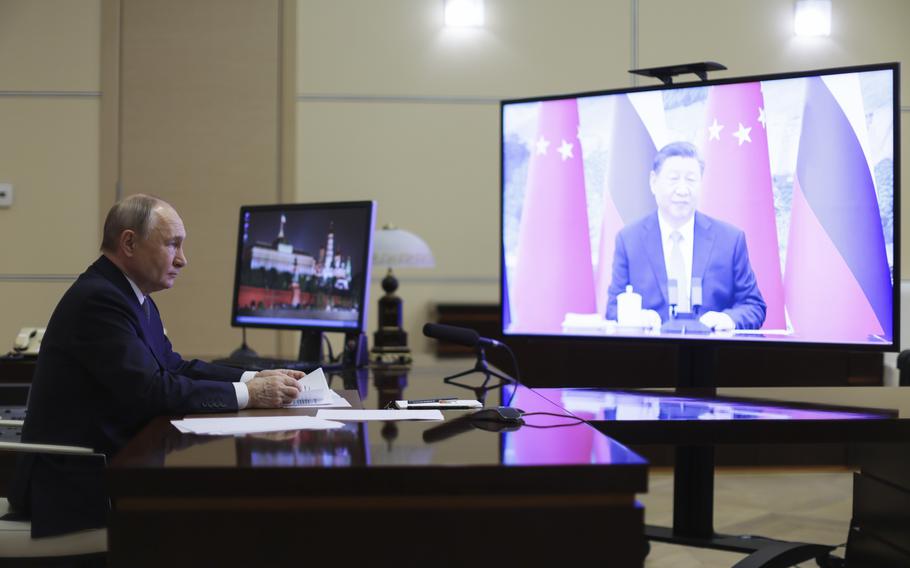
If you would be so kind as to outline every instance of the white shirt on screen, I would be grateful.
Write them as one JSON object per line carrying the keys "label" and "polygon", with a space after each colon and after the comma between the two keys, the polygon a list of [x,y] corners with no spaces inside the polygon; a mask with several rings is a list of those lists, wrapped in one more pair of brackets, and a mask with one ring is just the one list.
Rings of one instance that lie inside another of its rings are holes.
{"label": "white shirt on screen", "polygon": [[[682,236],[679,244],[685,267],[685,278],[687,294],[691,295],[692,265],[694,253],[694,215],[684,224],[677,229],[673,229],[669,222],[665,220],[661,213],[658,210],[658,220],[661,236],[661,240],[665,265],[665,269],[670,266],[670,257],[673,245],[671,234],[675,231],[679,232]],[[690,303],[686,301],[687,306]]]}

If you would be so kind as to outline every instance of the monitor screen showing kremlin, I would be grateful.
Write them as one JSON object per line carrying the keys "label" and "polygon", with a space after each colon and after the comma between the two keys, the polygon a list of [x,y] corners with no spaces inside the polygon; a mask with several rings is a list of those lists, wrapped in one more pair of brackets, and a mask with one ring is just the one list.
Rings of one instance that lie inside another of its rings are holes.
{"label": "monitor screen showing kremlin", "polygon": [[320,330],[325,331],[363,331],[366,324],[375,202],[353,202],[245,206],[241,208],[232,316],[233,326]]}
{"label": "monitor screen showing kremlin", "polygon": [[501,105],[501,291],[503,331],[506,335],[800,343],[894,350],[898,347],[899,213],[899,152],[898,63],[505,101]]}

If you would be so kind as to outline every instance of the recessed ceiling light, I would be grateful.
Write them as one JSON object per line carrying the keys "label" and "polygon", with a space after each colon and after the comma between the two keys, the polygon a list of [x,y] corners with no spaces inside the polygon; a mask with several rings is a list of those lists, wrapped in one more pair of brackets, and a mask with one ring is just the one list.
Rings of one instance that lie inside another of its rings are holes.
{"label": "recessed ceiling light", "polygon": [[797,36],[829,36],[831,31],[831,0],[797,0],[795,10],[794,29]]}
{"label": "recessed ceiling light", "polygon": [[445,0],[445,25],[451,27],[472,27],[483,26],[484,22],[484,5],[483,0]]}

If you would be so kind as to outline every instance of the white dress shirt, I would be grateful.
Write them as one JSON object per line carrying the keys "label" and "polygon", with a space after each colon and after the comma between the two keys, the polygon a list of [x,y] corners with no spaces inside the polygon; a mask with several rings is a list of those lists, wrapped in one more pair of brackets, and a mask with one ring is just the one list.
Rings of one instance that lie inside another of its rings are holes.
{"label": "white dress shirt", "polygon": [[[665,220],[658,210],[658,221],[661,234],[661,240],[665,265],[665,269],[670,266],[670,257],[673,245],[671,234],[675,231],[679,232],[682,237],[679,244],[685,268],[684,277],[687,284],[685,288],[690,299],[691,297],[692,267],[694,252],[694,215],[685,223],[677,229],[673,229],[669,222]],[[692,302],[687,302],[690,306]]]}
{"label": "white dress shirt", "polygon": [[[232,383],[234,387],[237,399],[238,409],[244,409],[249,403],[249,390],[246,383],[254,378],[257,372],[255,371],[247,371],[242,374],[240,381]],[[124,273],[123,273],[134,292],[141,307],[147,299],[132,279]]]}

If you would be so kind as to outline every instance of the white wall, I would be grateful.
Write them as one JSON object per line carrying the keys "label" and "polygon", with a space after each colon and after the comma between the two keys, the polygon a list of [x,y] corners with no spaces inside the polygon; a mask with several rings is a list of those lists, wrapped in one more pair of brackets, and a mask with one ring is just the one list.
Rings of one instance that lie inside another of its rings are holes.
{"label": "white wall", "polygon": [[[273,18],[284,18],[284,32],[274,34],[275,45],[295,35],[296,46],[280,64],[294,64],[281,77],[296,93],[295,112],[274,113],[277,123],[255,122],[253,138],[294,131],[280,149],[290,151],[288,160],[269,149],[274,168],[289,172],[286,195],[302,201],[373,198],[379,201],[378,223],[391,222],[420,234],[432,247],[437,259],[436,269],[399,271],[407,328],[418,353],[433,347],[417,335],[435,302],[498,302],[499,166],[499,99],[632,86],[635,82],[627,69],[708,59],[727,64],[730,76],[908,59],[910,43],[902,28],[910,18],[910,3],[903,0],[833,1],[833,33],[830,38],[799,39],[791,35],[793,0],[487,0],[487,24],[483,29],[453,30],[442,27],[443,0],[284,0],[280,15],[273,1],[259,4]],[[111,57],[119,45],[102,47],[102,7],[120,4],[119,0],[0,0],[0,180],[16,186],[16,206],[0,210],[0,342],[28,323],[43,324],[71,278],[96,256],[99,216],[99,116],[102,57]],[[193,352],[227,351],[240,337],[226,322],[227,300],[192,301],[207,290],[202,272],[162,301],[194,307],[168,317],[172,333]],[[209,233],[204,198],[179,194],[172,199],[186,205],[196,236]],[[133,170],[134,180],[161,181],[170,165],[149,163]],[[228,89],[210,107],[227,108],[236,90]],[[218,137],[208,136],[206,152],[219,156]],[[375,306],[383,270],[375,270],[372,302]],[[139,152],[144,135],[126,124]],[[213,256],[229,262],[233,242]],[[216,161],[210,169],[226,176],[232,164],[220,169]],[[154,5],[131,0],[125,5],[150,9]],[[199,118],[193,109],[179,108],[179,115]],[[280,348],[290,355],[294,341],[285,340]],[[190,8],[220,5],[195,0]],[[145,151],[124,158],[130,165]],[[216,268],[223,281],[230,269]],[[266,353],[272,336],[262,336]],[[177,193],[189,180],[178,178]],[[205,321],[204,334],[195,326]]]}
{"label": "white wall", "polygon": [[0,181],[14,185],[14,207],[0,210],[0,354],[10,349],[17,329],[26,325],[45,326],[54,306],[73,278],[97,255],[98,216],[97,212],[100,85],[100,0],[73,2],[69,0],[1,0],[0,5]]}
{"label": "white wall", "polygon": [[[434,303],[464,301],[498,302],[499,176],[499,99],[625,87],[636,84],[628,69],[707,60],[719,61],[730,68],[716,77],[769,73],[909,59],[910,43],[902,28],[910,16],[910,1],[833,2],[833,32],[830,38],[796,38],[792,33],[793,0],[649,0],[627,1],[581,0],[487,0],[485,28],[455,30],[442,27],[443,1],[389,0],[378,2],[299,0],[298,7],[297,197],[303,201],[370,198],[379,200],[379,223],[390,222],[420,234],[432,248],[438,262],[435,270],[400,272],[400,294],[405,302],[405,328],[411,333],[411,348],[424,353],[433,347],[417,336]],[[373,300],[377,299],[383,270],[374,271]]]}

